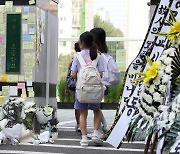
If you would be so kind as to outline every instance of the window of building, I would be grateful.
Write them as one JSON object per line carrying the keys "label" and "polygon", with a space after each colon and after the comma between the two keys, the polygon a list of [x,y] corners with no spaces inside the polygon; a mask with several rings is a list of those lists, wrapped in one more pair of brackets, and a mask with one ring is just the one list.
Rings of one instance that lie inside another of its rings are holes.
{"label": "window of building", "polygon": [[80,15],[73,15],[72,24],[75,25],[79,25],[80,23]]}
{"label": "window of building", "polygon": [[72,28],[72,37],[79,37],[80,33],[80,28]]}

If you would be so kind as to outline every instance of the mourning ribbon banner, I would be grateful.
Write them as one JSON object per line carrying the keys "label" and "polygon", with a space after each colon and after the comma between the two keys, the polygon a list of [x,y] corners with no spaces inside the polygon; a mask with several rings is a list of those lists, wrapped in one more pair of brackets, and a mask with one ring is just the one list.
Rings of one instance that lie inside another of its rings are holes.
{"label": "mourning ribbon banner", "polygon": [[121,103],[118,112],[119,115],[121,111],[123,111],[122,115],[115,121],[115,126],[111,128],[111,132],[107,140],[108,143],[117,148],[119,148],[122,141],[127,131],[133,115],[135,111],[137,102],[139,101],[139,95],[141,91],[142,85],[141,83],[135,84],[130,81],[137,78],[137,76],[132,73],[138,72],[142,72],[145,67],[144,64],[145,55],[149,55],[154,61],[158,60],[165,48],[168,42],[166,37],[162,36],[157,37],[159,36],[156,35],[160,32],[165,32],[169,29],[169,25],[165,23],[165,19],[168,20],[170,19],[170,16],[168,12],[168,8],[171,8],[176,17],[178,15],[178,11],[177,10],[179,7],[180,0],[168,1],[170,0],[161,0],[160,4],[157,7],[153,17],[145,39],[141,49],[138,55],[135,59],[130,65],[126,73],[127,73]]}

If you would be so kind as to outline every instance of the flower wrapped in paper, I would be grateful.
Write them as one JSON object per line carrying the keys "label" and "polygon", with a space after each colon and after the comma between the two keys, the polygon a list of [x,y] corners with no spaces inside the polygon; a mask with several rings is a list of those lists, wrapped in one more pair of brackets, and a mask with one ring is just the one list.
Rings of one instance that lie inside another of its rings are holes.
{"label": "flower wrapped in paper", "polygon": [[52,106],[48,105],[44,106],[46,107],[39,107],[37,110],[36,115],[37,119],[40,124],[45,124],[50,120],[51,120],[53,116],[53,112],[54,110]]}

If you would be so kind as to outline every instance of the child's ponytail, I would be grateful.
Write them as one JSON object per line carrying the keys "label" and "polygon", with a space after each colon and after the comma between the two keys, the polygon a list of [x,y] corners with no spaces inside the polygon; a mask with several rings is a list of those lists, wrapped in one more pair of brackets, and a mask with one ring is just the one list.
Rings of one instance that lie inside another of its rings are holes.
{"label": "child's ponytail", "polygon": [[96,59],[97,57],[97,47],[95,43],[93,41],[92,44],[90,48],[90,57],[92,61]]}

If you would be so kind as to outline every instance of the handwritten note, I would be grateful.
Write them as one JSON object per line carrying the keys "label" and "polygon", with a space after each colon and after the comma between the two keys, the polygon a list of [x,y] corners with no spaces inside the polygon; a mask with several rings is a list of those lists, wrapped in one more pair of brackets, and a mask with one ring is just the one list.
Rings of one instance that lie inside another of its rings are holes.
{"label": "handwritten note", "polygon": [[30,98],[33,98],[34,96],[34,91],[29,91],[28,94]]}
{"label": "handwritten note", "polygon": [[28,50],[33,50],[34,48],[34,42],[23,42],[23,49]]}
{"label": "handwritten note", "polygon": [[3,13],[4,13],[4,7],[5,9],[4,5],[0,5],[0,12]]}
{"label": "handwritten note", "polygon": [[34,35],[35,33],[35,28],[33,27],[29,27],[29,34]]}
{"label": "handwritten note", "polygon": [[7,82],[8,80],[8,76],[6,74],[2,74],[1,77],[1,82]]}
{"label": "handwritten note", "polygon": [[34,87],[29,87],[28,86],[27,91],[31,92],[29,91],[34,91],[33,88]]}
{"label": "handwritten note", "polygon": [[32,80],[27,80],[26,83],[29,88],[31,88],[32,84]]}
{"label": "handwritten note", "polygon": [[3,38],[1,36],[0,38],[0,43],[4,42],[3,41]]}
{"label": "handwritten note", "polygon": [[10,96],[10,87],[8,86],[2,86],[2,95],[6,97]]}
{"label": "handwritten note", "polygon": [[22,12],[22,8],[20,6],[16,6],[16,11],[17,13],[21,13]]}
{"label": "handwritten note", "polygon": [[8,75],[8,82],[13,83],[19,82],[18,81],[18,75]]}
{"label": "handwritten note", "polygon": [[24,13],[29,13],[29,7],[24,7]]}
{"label": "handwritten note", "polygon": [[23,13],[22,18],[23,20],[27,20],[28,19],[28,15],[24,14]]}
{"label": "handwritten note", "polygon": [[12,12],[13,5],[13,1],[6,1],[5,6],[5,12]]}
{"label": "handwritten note", "polygon": [[29,13],[27,18],[28,22],[28,24],[35,24],[35,18],[36,20],[35,15],[35,13]]}
{"label": "handwritten note", "polygon": [[18,89],[24,89],[25,87],[25,83],[18,83],[17,85]]}
{"label": "handwritten note", "polygon": [[18,90],[17,86],[10,86],[10,96],[18,96]]}
{"label": "handwritten note", "polygon": [[30,0],[29,3],[31,5],[35,4],[35,0]]}
{"label": "handwritten note", "polygon": [[23,41],[30,41],[31,40],[31,36],[27,34],[26,34],[24,35],[23,36]]}

